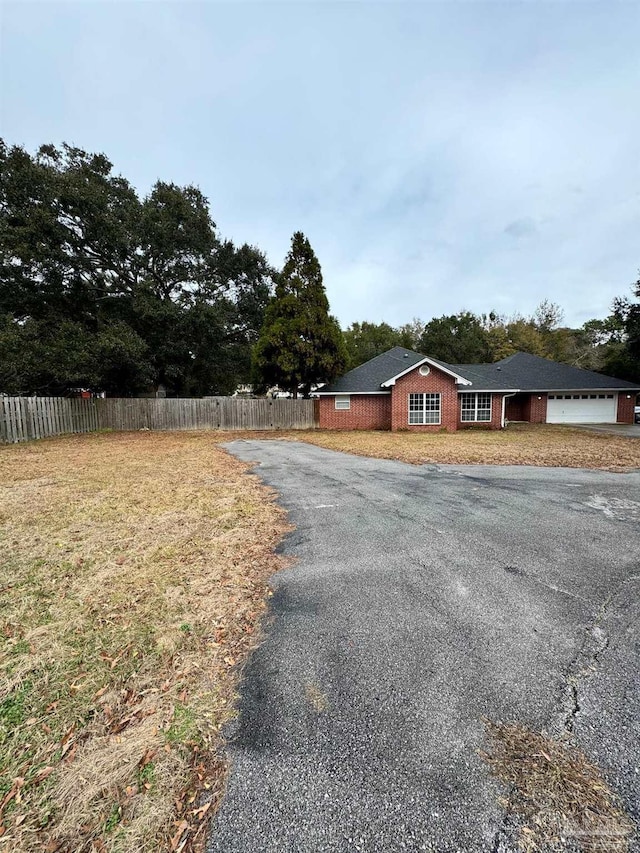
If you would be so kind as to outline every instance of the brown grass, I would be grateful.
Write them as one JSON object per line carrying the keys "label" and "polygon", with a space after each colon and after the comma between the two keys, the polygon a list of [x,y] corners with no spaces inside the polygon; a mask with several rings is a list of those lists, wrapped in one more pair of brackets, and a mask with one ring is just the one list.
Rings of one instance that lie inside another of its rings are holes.
{"label": "brown grass", "polygon": [[273,495],[238,461],[215,446],[229,435],[209,433],[133,433],[79,436],[0,448],[0,849],[8,851],[144,851],[188,848],[204,830],[208,799],[215,801],[223,780],[223,764],[218,754],[220,728],[232,713],[238,666],[251,646],[268,591],[267,578],[281,565],[273,550],[287,527],[283,512],[273,503]]}
{"label": "brown grass", "polygon": [[520,815],[520,848],[527,853],[541,853],[548,850],[566,850],[568,844],[587,853],[626,853],[633,833],[633,826],[599,772],[578,749],[540,733],[534,732],[519,724],[502,724],[485,720],[491,744],[489,753],[481,753],[490,766],[492,773],[511,788],[511,796],[503,803],[508,811]]}
{"label": "brown grass", "polygon": [[640,440],[560,426],[544,425],[512,425],[503,431],[473,430],[462,430],[452,433],[423,433],[372,431],[333,431],[323,430],[286,433],[283,438],[311,443],[328,449],[366,456],[397,460],[414,464],[459,464],[524,465],[621,470],[640,467]]}

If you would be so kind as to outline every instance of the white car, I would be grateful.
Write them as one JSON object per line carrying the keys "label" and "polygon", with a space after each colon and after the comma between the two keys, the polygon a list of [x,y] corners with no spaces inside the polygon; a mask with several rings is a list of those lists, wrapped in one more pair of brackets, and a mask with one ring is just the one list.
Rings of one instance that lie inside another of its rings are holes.
{"label": "white car", "polygon": [[640,425],[640,406],[635,406],[634,411],[634,419],[635,423],[639,423]]}

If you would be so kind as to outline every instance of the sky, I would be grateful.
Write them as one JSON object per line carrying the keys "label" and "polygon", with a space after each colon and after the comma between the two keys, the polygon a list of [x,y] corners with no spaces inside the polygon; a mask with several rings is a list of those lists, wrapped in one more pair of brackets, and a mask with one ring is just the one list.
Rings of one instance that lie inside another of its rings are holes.
{"label": "sky", "polygon": [[607,315],[614,296],[629,295],[640,264],[640,3],[515,0],[508,2],[257,2],[170,2],[95,0],[60,3],[3,0],[0,9],[0,136],[33,152],[42,144],[68,142],[90,151],[100,151],[145,195],[157,179],[201,187],[222,237],[259,246],[275,266],[282,266],[294,230],[304,231],[320,260],[331,309],[344,327],[357,320],[401,324],[465,310],[528,315],[545,298],[560,304],[569,326]]}

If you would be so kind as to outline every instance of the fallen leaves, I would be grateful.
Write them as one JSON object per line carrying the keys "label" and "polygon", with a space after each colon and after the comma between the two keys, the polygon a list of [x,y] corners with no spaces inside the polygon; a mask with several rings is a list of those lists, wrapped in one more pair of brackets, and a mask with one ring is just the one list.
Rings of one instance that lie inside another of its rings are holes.
{"label": "fallen leaves", "polygon": [[[0,493],[7,506],[6,536],[11,543],[12,561],[3,579],[1,637],[19,650],[10,663],[24,668],[15,673],[16,698],[23,683],[31,685],[11,731],[0,813],[1,843],[14,853],[77,850],[113,853],[116,835],[122,853],[170,848],[185,853],[198,850],[223,787],[225,768],[215,757],[220,728],[231,712],[237,670],[252,645],[268,591],[267,579],[282,563],[273,550],[287,526],[269,491],[246,473],[249,468],[217,448],[215,434],[155,433],[73,437],[3,448],[0,453]],[[172,724],[177,707],[185,710],[181,725]],[[118,832],[104,830],[111,814]]]}
{"label": "fallen leaves", "polygon": [[481,756],[489,765],[493,774],[509,786],[512,792],[506,804],[506,810],[520,814],[520,848],[527,853],[540,853],[547,850],[577,849],[590,853],[626,853],[633,833],[633,826],[596,767],[577,749],[566,742],[555,740],[542,733],[535,732],[518,723],[503,724],[484,720],[491,745]]}

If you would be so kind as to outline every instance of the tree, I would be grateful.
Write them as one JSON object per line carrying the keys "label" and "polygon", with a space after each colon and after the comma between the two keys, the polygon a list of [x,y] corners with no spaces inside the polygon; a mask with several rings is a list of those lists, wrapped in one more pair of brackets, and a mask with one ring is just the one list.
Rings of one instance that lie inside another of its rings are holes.
{"label": "tree", "polygon": [[0,351],[6,360],[0,369],[0,390],[15,393],[62,393],[78,385],[127,396],[161,383],[173,394],[228,393],[251,375],[251,349],[256,340],[272,290],[274,272],[256,248],[220,240],[205,197],[197,188],[158,181],[147,197],[140,199],[126,179],[112,173],[112,165],[104,154],[91,154],[70,146],[42,146],[34,157],[18,146],[10,148],[0,141]]}
{"label": "tree", "polygon": [[[640,381],[640,301],[634,301],[625,296],[614,300],[612,316],[609,321],[624,331],[609,349],[603,365],[603,372],[631,381]],[[640,300],[640,279],[632,288],[633,295]]]}
{"label": "tree", "polygon": [[486,333],[480,318],[468,311],[463,311],[456,315],[445,316],[431,320],[425,326],[419,342],[420,352],[451,364],[462,363],[477,363],[489,361],[491,355]]}
{"label": "tree", "polygon": [[275,385],[297,397],[300,389],[307,396],[314,385],[331,381],[344,370],[347,362],[347,354],[341,330],[336,320],[330,314],[319,262],[303,232],[295,232],[282,272],[277,276],[275,294],[266,311],[264,324],[255,348],[254,361],[256,379],[259,385]]}
{"label": "tree", "polygon": [[350,369],[359,366],[374,357],[398,345],[402,345],[400,332],[386,323],[375,324],[365,321],[361,323],[355,322],[343,332],[348,358],[348,365]]}
{"label": "tree", "polygon": [[399,345],[411,350],[419,351],[420,343],[422,335],[425,329],[425,323],[418,318],[414,317],[412,321],[404,324],[397,329],[399,336]]}
{"label": "tree", "polygon": [[488,360],[497,361],[517,352],[525,352],[542,357],[562,360],[569,348],[568,335],[569,330],[559,329],[558,326],[562,319],[562,312],[559,306],[544,299],[529,318],[517,313],[508,319],[494,312],[482,316],[490,356]]}

